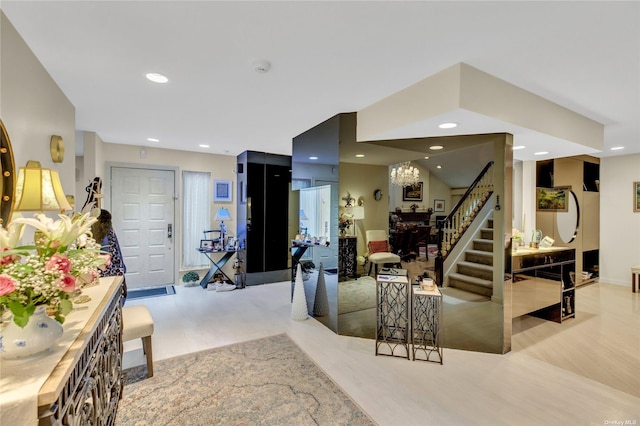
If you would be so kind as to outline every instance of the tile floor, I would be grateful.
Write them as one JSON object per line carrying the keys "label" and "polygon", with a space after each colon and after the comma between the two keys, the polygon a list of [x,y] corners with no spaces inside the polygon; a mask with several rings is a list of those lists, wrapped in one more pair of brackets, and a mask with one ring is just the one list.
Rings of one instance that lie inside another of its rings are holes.
{"label": "tile floor", "polygon": [[[176,286],[176,295],[132,300],[126,304],[147,304],[154,318],[155,332],[153,336],[154,358],[158,360],[196,351],[285,332],[380,425],[508,425],[605,425],[617,421],[640,424],[640,293],[632,294],[630,288],[604,284],[597,284],[579,289],[576,303],[577,319],[560,324],[524,317],[514,321],[513,352],[501,355],[444,349],[444,365],[374,356],[375,344],[373,340],[337,335],[312,318],[300,322],[291,320],[290,282],[262,285],[224,293]],[[143,363],[141,344],[127,341],[124,360],[125,367]]]}

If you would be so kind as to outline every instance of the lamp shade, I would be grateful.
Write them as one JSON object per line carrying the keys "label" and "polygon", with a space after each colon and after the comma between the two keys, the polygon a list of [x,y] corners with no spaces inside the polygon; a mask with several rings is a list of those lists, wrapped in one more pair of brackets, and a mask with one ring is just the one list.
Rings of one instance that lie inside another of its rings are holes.
{"label": "lamp shade", "polygon": [[360,206],[355,206],[353,207],[347,207],[346,206],[345,211],[350,214],[353,215],[353,219],[360,220],[365,218],[364,211],[364,207]]}
{"label": "lamp shade", "polygon": [[300,209],[299,212],[299,219],[302,220],[309,220],[305,213],[303,209]]}
{"label": "lamp shade", "polygon": [[26,167],[20,167],[16,184],[16,193],[14,207],[16,211],[53,211],[72,210],[68,202],[61,184],[58,172],[56,171],[40,167],[40,163],[35,161],[29,161]]}
{"label": "lamp shade", "polygon": [[228,221],[232,220],[232,219],[227,208],[221,208],[216,211],[216,216],[215,214],[214,220],[219,221],[223,221],[228,220]]}

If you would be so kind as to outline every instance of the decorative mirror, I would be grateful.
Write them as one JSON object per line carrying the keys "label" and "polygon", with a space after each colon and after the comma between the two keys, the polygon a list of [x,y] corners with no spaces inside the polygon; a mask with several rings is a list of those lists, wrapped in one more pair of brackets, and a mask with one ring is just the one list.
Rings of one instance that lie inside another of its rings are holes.
{"label": "decorative mirror", "polygon": [[11,143],[5,126],[0,118],[0,163],[1,167],[0,171],[1,175],[0,182],[0,224],[6,225],[9,221],[11,217],[14,198],[15,186],[15,165]]}
{"label": "decorative mirror", "polygon": [[573,242],[577,236],[580,218],[580,210],[576,194],[572,191],[569,191],[567,210],[565,211],[560,211],[556,212],[556,222],[558,234],[563,242],[567,244]]}

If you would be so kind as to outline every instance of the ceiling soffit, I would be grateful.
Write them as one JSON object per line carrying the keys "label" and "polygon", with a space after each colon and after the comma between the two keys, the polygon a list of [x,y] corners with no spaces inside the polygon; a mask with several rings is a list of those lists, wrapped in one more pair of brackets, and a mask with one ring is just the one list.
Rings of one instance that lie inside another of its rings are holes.
{"label": "ceiling soffit", "polygon": [[[503,131],[514,133],[510,130],[515,126],[538,132],[540,136],[563,140],[584,146],[584,151],[590,153],[596,150],[602,150],[604,146],[604,126],[597,122],[463,63],[458,63],[359,111],[356,140],[360,142],[383,139],[397,139],[400,134],[406,139],[406,128],[413,127],[413,132],[422,132],[414,136],[435,136],[435,132],[415,124],[432,120],[436,117],[440,120],[448,112],[463,109],[506,123]],[[428,128],[437,128],[437,123],[430,122]]]}

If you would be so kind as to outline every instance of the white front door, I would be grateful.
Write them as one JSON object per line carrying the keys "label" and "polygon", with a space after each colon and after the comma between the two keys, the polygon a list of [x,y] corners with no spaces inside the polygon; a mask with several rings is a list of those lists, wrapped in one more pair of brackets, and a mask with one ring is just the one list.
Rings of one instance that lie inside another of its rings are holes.
{"label": "white front door", "polygon": [[128,289],[169,285],[174,283],[174,246],[173,241],[174,225],[174,187],[175,171],[119,167],[113,166],[111,170],[111,210],[115,232],[120,244],[125,264],[127,268],[126,278]]}

